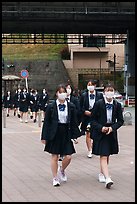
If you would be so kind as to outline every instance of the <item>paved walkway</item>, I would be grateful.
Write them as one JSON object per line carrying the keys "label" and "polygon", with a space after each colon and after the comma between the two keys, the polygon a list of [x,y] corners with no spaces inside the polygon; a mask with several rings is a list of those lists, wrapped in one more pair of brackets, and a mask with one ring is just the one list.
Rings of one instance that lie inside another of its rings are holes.
{"label": "paved walkway", "polygon": [[112,179],[113,179],[114,183],[111,189],[106,189],[103,183],[99,183],[97,179],[99,171],[99,159],[96,155],[91,159],[86,156],[87,152],[86,149],[85,138],[83,135],[79,140],[79,144],[75,145],[77,153],[73,155],[71,163],[67,170],[68,180],[66,183],[62,183],[60,187],[52,187],[52,176],[50,166],[50,155],[43,151],[43,145],[40,141],[41,126],[40,128],[37,123],[33,123],[30,119],[28,123],[20,123],[19,119],[11,113],[10,117],[6,118],[6,128],[2,127],[2,202],[135,202],[135,124],[128,126],[123,126],[118,130],[120,150],[119,154],[110,157],[110,163],[109,167]]}

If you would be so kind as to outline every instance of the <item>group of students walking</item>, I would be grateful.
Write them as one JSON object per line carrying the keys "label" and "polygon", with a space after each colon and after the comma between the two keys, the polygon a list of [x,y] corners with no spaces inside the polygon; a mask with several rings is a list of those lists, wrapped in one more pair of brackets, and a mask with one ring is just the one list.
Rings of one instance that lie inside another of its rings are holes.
{"label": "group of students walking", "polygon": [[[72,88],[69,84],[65,85],[61,84],[57,87],[55,94],[55,100],[51,103],[47,105],[44,121],[42,128],[41,137],[41,141],[44,145],[44,151],[45,151],[51,154],[51,168],[53,179],[53,186],[60,186],[62,182],[66,182],[68,178],[67,177],[66,170],[72,159],[72,154],[76,153],[74,143],[77,144],[78,142],[78,138],[85,134],[88,153],[87,155],[89,159],[94,155],[100,156],[100,170],[98,180],[105,183],[105,187],[109,189],[113,183],[113,181],[110,177],[108,168],[109,160],[110,155],[114,154],[118,154],[119,150],[117,131],[124,123],[122,109],[121,104],[114,99],[114,87],[110,84],[106,85],[104,89],[104,94],[100,93],[95,90],[96,84],[96,80],[90,80],[87,84],[87,88],[81,95],[79,99],[73,96],[72,95]],[[58,161],[61,155],[62,159],[62,165],[60,166]]]}
{"label": "group of students walking", "polygon": [[46,107],[48,103],[49,97],[47,92],[45,88],[43,88],[42,93],[38,93],[37,90],[33,89],[31,89],[28,93],[26,89],[27,88],[20,89],[16,90],[15,94],[11,95],[10,91],[7,91],[3,98],[3,107],[6,109],[7,115],[8,118],[10,115],[10,110],[13,109],[14,109],[14,116],[18,116],[19,119],[20,117],[20,122],[23,122],[23,120],[26,124],[28,121],[28,112],[30,112],[30,118],[33,119],[34,123],[37,121],[37,114],[39,110],[42,112],[42,116],[44,119],[45,115]]}

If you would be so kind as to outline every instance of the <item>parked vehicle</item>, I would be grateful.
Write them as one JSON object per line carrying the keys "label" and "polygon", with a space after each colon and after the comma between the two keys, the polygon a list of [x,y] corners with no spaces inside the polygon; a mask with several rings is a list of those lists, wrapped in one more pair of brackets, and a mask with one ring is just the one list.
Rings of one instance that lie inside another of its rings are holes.
{"label": "parked vehicle", "polygon": [[121,102],[122,109],[124,112],[124,97],[117,91],[115,91],[114,99],[115,98],[120,104]]}
{"label": "parked vehicle", "polygon": [[[124,112],[124,97],[117,91],[115,91],[114,97],[117,101],[121,103],[122,109]],[[103,93],[104,89],[104,87],[96,87],[96,90],[102,93]]]}

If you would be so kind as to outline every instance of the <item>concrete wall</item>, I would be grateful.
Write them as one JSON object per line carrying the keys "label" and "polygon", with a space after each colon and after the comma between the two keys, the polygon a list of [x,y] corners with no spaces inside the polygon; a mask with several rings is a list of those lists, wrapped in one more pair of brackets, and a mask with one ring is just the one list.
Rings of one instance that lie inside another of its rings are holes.
{"label": "concrete wall", "polygon": [[[61,60],[48,61],[44,60],[36,60],[30,61],[20,60],[18,61],[14,61],[15,69],[16,70],[11,71],[7,69],[3,72],[3,75],[9,74],[13,74],[19,76],[20,76],[21,70],[26,69],[27,69],[29,73],[28,82],[28,87],[31,88],[36,89],[39,91],[40,91],[44,88],[48,89],[49,95],[52,99],[53,98],[57,85],[61,83],[67,83],[68,80],[72,81],[71,80],[65,67]],[[19,82],[18,83],[21,88],[24,87],[25,87],[25,79],[21,78],[23,79]],[[5,66],[10,63],[5,61]]]}
{"label": "concrete wall", "polygon": [[[80,52],[81,53],[75,52],[74,55],[73,67],[74,69],[76,68],[80,69],[78,68],[92,68],[90,69],[95,68],[100,69],[100,68],[100,64],[102,69],[103,68],[107,68],[108,66],[106,62],[107,57],[107,53],[91,53],[93,52],[89,53],[91,52],[86,53],[82,52],[84,53]],[[101,60],[101,64],[100,63],[100,59]]]}

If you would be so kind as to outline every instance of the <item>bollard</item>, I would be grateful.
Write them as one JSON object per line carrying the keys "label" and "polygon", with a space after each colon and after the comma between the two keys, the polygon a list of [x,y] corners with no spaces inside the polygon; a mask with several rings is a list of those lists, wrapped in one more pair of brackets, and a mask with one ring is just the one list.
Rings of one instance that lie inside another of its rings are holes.
{"label": "bollard", "polygon": [[124,125],[132,125],[132,115],[130,111],[126,111],[124,114]]}
{"label": "bollard", "polygon": [[39,108],[38,115],[38,126],[41,127],[41,110]]}
{"label": "bollard", "polygon": [[6,128],[6,109],[4,107],[3,112],[3,127]]}

